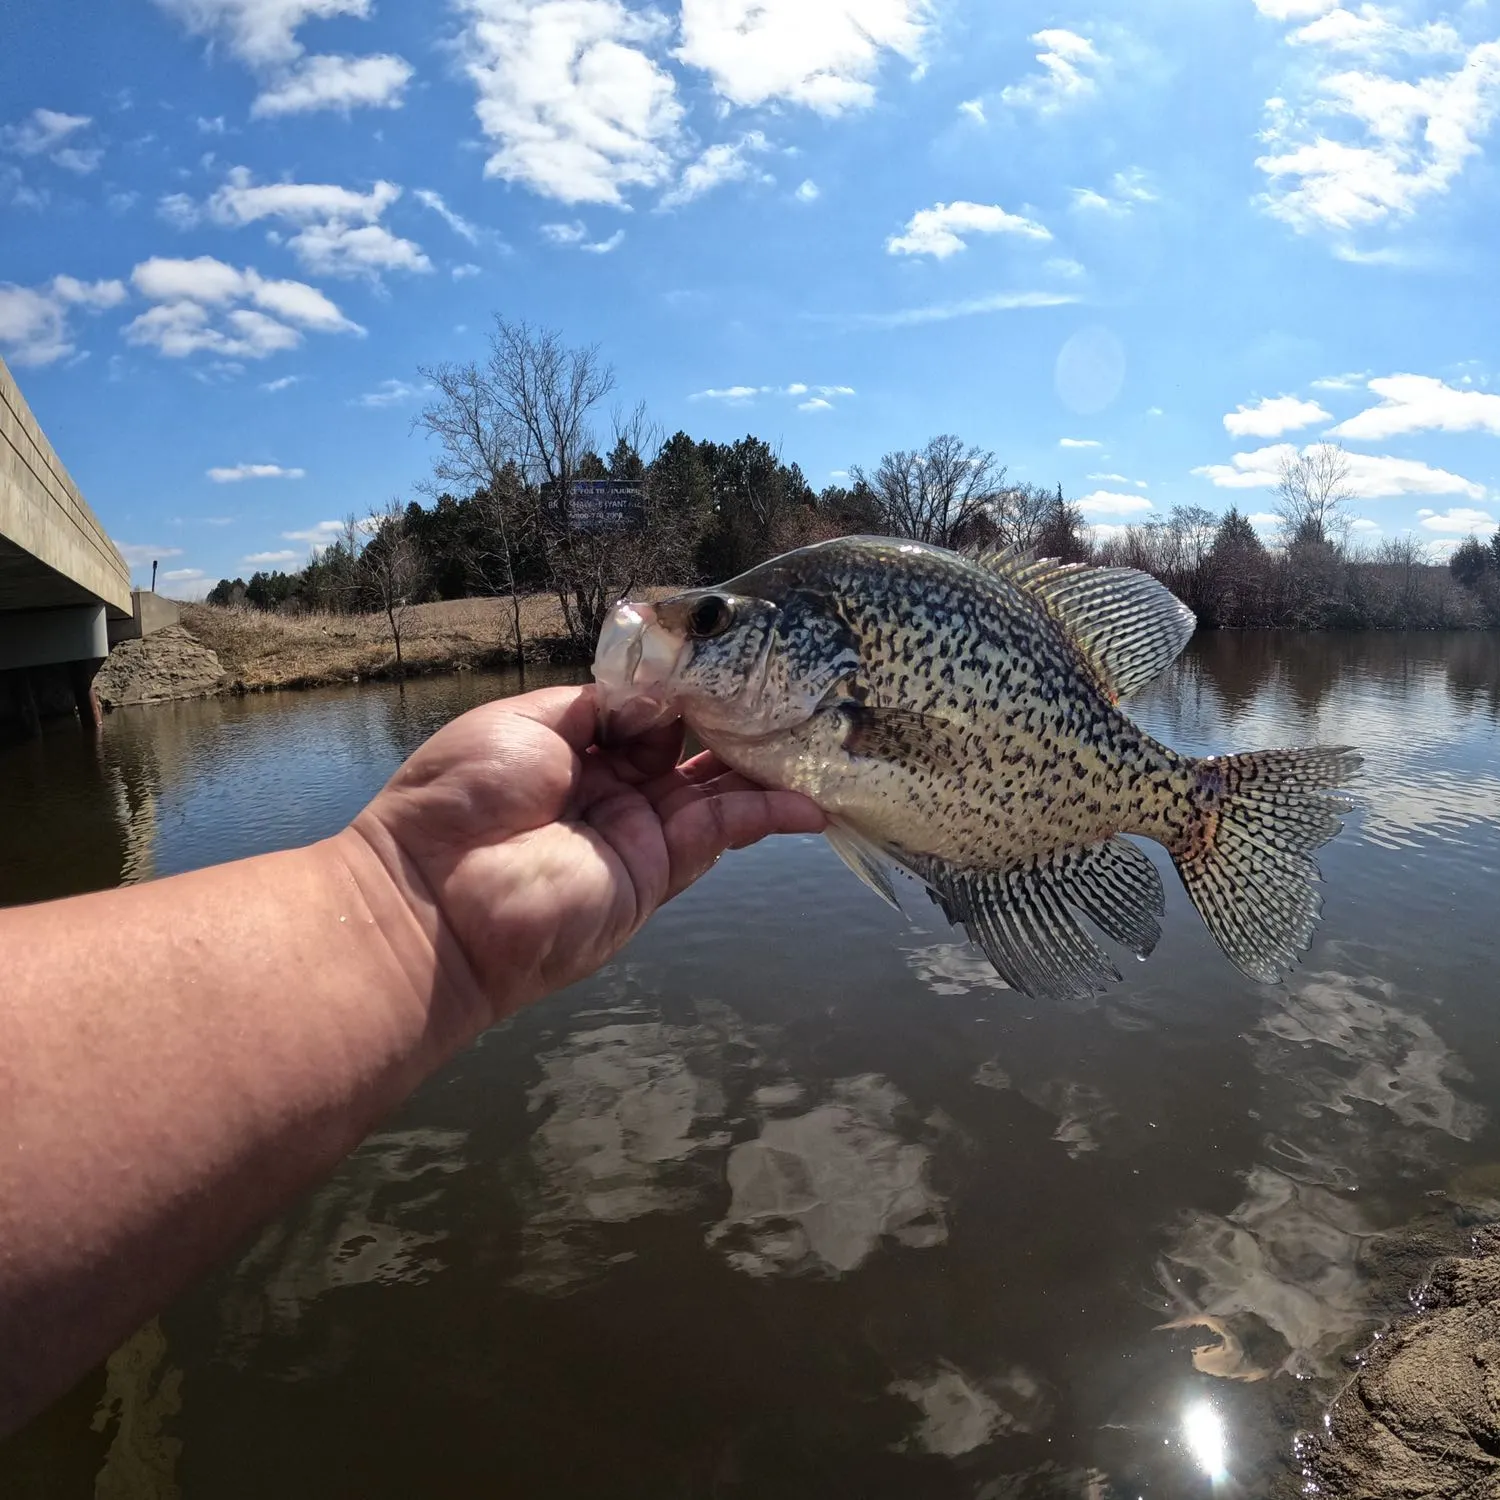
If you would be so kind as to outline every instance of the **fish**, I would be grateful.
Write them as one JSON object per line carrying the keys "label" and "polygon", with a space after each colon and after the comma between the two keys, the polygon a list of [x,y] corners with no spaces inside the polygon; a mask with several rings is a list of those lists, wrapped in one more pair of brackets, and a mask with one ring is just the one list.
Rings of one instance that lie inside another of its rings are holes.
{"label": "fish", "polygon": [[1158,581],[1139,570],[1071,563],[1011,550],[971,555],[894,537],[850,536],[815,544],[773,558],[720,585],[685,590],[655,602],[619,601],[601,629],[592,672],[605,730],[627,736],[679,717],[724,764],[761,784],[804,793],[826,813],[828,842],[866,886],[899,910],[896,876],[904,872],[925,887],[950,923],[966,931],[1008,986],[1038,1000],[1098,995],[1122,974],[1086,925],[1144,960],[1159,942],[1166,901],[1159,872],[1136,838],[1164,847],[1196,909],[1226,957],[1251,980],[1275,983],[1309,945],[1320,910],[1314,852],[1337,833],[1353,802],[1338,793],[1362,761],[1351,746],[1265,750],[1201,757],[1179,754],[1141,730],[1120,706],[1175,661],[1196,627],[1195,615]]}

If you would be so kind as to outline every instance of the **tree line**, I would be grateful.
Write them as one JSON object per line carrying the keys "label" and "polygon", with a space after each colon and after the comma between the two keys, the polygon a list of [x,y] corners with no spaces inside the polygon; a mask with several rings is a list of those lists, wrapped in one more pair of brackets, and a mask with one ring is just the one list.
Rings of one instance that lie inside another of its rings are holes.
{"label": "tree line", "polygon": [[300,569],[219,581],[207,600],[283,612],[381,610],[390,626],[399,666],[404,612],[417,602],[488,594],[506,599],[511,649],[522,650],[520,598],[541,591],[558,600],[570,654],[587,658],[612,602],[640,586],[724,580],[790,548],[848,533],[888,534],[965,550],[1013,546],[1068,560],[1141,568],[1160,578],[1209,626],[1434,627],[1500,623],[1500,538],[1461,545],[1447,568],[1430,565],[1415,539],[1396,539],[1365,553],[1350,544],[1348,464],[1339,448],[1319,446],[1284,465],[1277,497],[1278,545],[1269,548],[1237,508],[1222,517],[1199,507],[1176,507],[1169,515],[1093,538],[1081,511],[1056,488],[1013,482],[994,454],[948,433],[883,456],[873,470],[851,467],[846,483],[814,488],[799,467],[753,433],[729,444],[660,434],[641,407],[601,416],[617,382],[595,347],[568,347],[557,333],[497,317],[486,359],[421,369],[434,395],[416,422],[436,443],[437,458],[425,498],[362,520],[350,517],[335,540]]}

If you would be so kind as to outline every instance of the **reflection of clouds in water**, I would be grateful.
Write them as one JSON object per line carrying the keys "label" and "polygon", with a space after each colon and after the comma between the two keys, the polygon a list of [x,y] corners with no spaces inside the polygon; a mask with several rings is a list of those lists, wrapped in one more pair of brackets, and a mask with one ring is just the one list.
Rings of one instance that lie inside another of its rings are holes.
{"label": "reflection of clouds in water", "polygon": [[[1293,988],[1278,994],[1254,1044],[1257,1066],[1269,1074],[1291,1078],[1307,1098],[1301,1112],[1315,1119],[1322,1110],[1350,1114],[1353,1101],[1367,1101],[1389,1110],[1405,1126],[1430,1126],[1458,1139],[1470,1140],[1485,1120],[1482,1108],[1457,1096],[1444,1079],[1469,1077],[1466,1071],[1426,1021],[1393,1005],[1395,987],[1373,976],[1351,976],[1331,971],[1309,974]],[[1310,1047],[1317,1061],[1310,1065],[1304,1059]]]}
{"label": "reflection of clouds in water", "polygon": [[424,1282],[440,1264],[424,1253],[449,1233],[432,1225],[444,1216],[434,1213],[421,1225],[410,1221],[442,1201],[441,1177],[461,1170],[464,1132],[427,1129],[383,1132],[370,1137],[342,1165],[335,1178],[296,1211],[268,1227],[238,1265],[231,1285],[220,1303],[226,1340],[236,1359],[252,1357],[263,1367],[268,1355],[259,1345],[269,1336],[288,1338],[296,1333],[304,1313],[315,1300],[336,1288],[367,1283]]}
{"label": "reflection of clouds in water", "polygon": [[1014,1088],[1023,1098],[1059,1121],[1052,1137],[1065,1147],[1069,1156],[1074,1159],[1097,1150],[1099,1145],[1098,1132],[1116,1117],[1116,1113],[1097,1089],[1082,1082],[1056,1079],[1032,1086],[1017,1086],[996,1060],[992,1059],[980,1065],[971,1079],[976,1085],[998,1091]]}
{"label": "reflection of clouds in water", "polygon": [[1423,837],[1452,842],[1466,842],[1461,836],[1482,825],[1500,826],[1500,777],[1479,773],[1461,773],[1433,767],[1419,769],[1406,760],[1386,775],[1378,765],[1370,766],[1356,791],[1368,810],[1362,827],[1366,840],[1386,849],[1414,848]]}
{"label": "reflection of clouds in water", "polygon": [[[1408,659],[1393,673],[1389,662],[1338,661],[1330,642],[1317,645],[1313,656],[1327,680],[1311,700],[1299,687],[1298,673],[1283,655],[1292,643],[1266,643],[1276,658],[1267,662],[1268,678],[1257,683],[1248,702],[1231,706],[1214,676],[1198,660],[1185,663],[1142,701],[1142,723],[1181,748],[1239,749],[1286,742],[1351,744],[1365,755],[1364,769],[1348,788],[1365,815],[1354,835],[1385,849],[1408,848],[1427,838],[1463,843],[1475,828],[1500,824],[1500,777],[1494,773],[1493,727],[1454,710],[1450,656]],[[1476,749],[1490,768],[1456,769],[1453,761]]]}
{"label": "reflection of clouds in water", "polygon": [[836,1275],[857,1268],[886,1236],[916,1248],[946,1239],[941,1200],[926,1184],[927,1146],[901,1140],[897,1118],[908,1102],[889,1082],[873,1074],[838,1080],[808,1109],[803,1085],[775,1073],[750,1091],[748,1102],[760,1121],[760,1136],[729,1148],[723,1078],[727,1053],[750,1044],[755,1069],[769,1066],[736,1016],[723,1007],[703,1005],[700,1026],[673,1026],[646,1012],[573,1034],[539,1059],[544,1076],[531,1095],[532,1110],[546,1114],[534,1133],[514,1190],[523,1212],[522,1268],[511,1284],[536,1293],[563,1294],[578,1289],[620,1259],[604,1236],[605,1227],[653,1214],[679,1214],[697,1209],[727,1181],[732,1198],[727,1215],[707,1236],[734,1268],[755,1275],[818,1269]]}
{"label": "reflection of clouds in water", "polygon": [[893,1381],[888,1392],[908,1399],[917,1406],[923,1419],[905,1444],[898,1445],[948,1457],[958,1457],[986,1444],[1001,1433],[1032,1433],[1044,1427],[1050,1416],[1050,1403],[1038,1379],[1019,1367],[977,1382],[948,1361],[943,1361],[915,1379]]}
{"label": "reflection of clouds in water", "polygon": [[907,1103],[896,1087],[874,1074],[836,1081],[830,1101],[796,1117],[767,1119],[758,1138],[733,1148],[726,1171],[733,1196],[727,1216],[708,1235],[708,1244],[720,1246],[732,1267],[754,1276],[815,1270],[836,1276],[857,1268],[887,1235],[907,1247],[924,1248],[943,1243],[947,1236],[942,1200],[925,1181],[930,1154],[926,1146],[900,1140],[894,1119]]}
{"label": "reflection of clouds in water", "polygon": [[1049,1461],[1019,1473],[1004,1476],[985,1482],[974,1494],[974,1500],[1113,1500],[1120,1492],[1113,1487],[1107,1474],[1096,1468],[1070,1468]]}
{"label": "reflection of clouds in water", "polygon": [[[1248,1174],[1244,1201],[1226,1217],[1199,1212],[1186,1218],[1158,1269],[1178,1313],[1165,1328],[1203,1328],[1216,1340],[1193,1349],[1193,1364],[1201,1373],[1234,1379],[1256,1379],[1275,1373],[1331,1375],[1337,1354],[1368,1328],[1370,1313],[1360,1260],[1363,1244],[1374,1232],[1347,1194],[1379,1159],[1415,1160],[1431,1138],[1421,1127],[1463,1140],[1473,1138],[1485,1120],[1484,1110],[1454,1093],[1447,1080],[1468,1076],[1426,1020],[1394,1005],[1395,987],[1371,975],[1311,973],[1276,996],[1251,1041],[1254,1063],[1272,1082],[1290,1087],[1308,1133],[1320,1130],[1324,1138],[1304,1141],[1272,1132],[1263,1145],[1273,1164],[1258,1165]],[[1190,1293],[1177,1277],[1184,1271],[1198,1284]],[[1363,1104],[1378,1105],[1385,1115],[1357,1108]]]}
{"label": "reflection of clouds in water", "polygon": [[181,1412],[182,1370],[168,1363],[166,1340],[158,1319],[153,1319],[115,1351],[107,1360],[105,1389],[91,1421],[92,1431],[102,1433],[114,1424],[114,1435],[95,1481],[94,1500],[175,1500],[181,1492],[174,1476],[183,1445],[180,1439],[166,1435],[162,1428]]}
{"label": "reflection of clouds in water", "polygon": [[918,980],[938,995],[955,996],[977,989],[1004,990],[1008,987],[980,951],[966,943],[942,943],[914,949],[903,949],[909,966]]}
{"label": "reflection of clouds in water", "polygon": [[736,1022],[724,1011],[699,1028],[675,1026],[653,1018],[615,1022],[570,1035],[562,1045],[540,1057],[543,1077],[529,1097],[532,1112],[547,1111],[530,1141],[528,1171],[515,1190],[526,1219],[522,1237],[522,1268],[512,1284],[527,1291],[554,1294],[574,1290],[609,1262],[592,1233],[597,1226],[690,1208],[700,1197],[703,1179],[675,1170],[695,1154],[728,1143],[721,1130],[725,1095],[713,1075],[724,1045],[738,1038]]}
{"label": "reflection of clouds in water", "polygon": [[[1186,1220],[1159,1268],[1162,1282],[1179,1311],[1166,1328],[1202,1327],[1217,1335],[1220,1343],[1200,1346],[1193,1352],[1193,1364],[1200,1372],[1235,1379],[1258,1379],[1269,1373],[1328,1374],[1338,1350],[1367,1325],[1368,1310],[1357,1262],[1362,1244],[1372,1233],[1352,1203],[1326,1189],[1298,1183],[1267,1166],[1257,1166],[1248,1174],[1245,1200],[1227,1217],[1197,1212]],[[1176,1277],[1186,1270],[1199,1280],[1195,1294],[1187,1294]],[[1266,1329],[1280,1337],[1274,1348],[1267,1348]]]}

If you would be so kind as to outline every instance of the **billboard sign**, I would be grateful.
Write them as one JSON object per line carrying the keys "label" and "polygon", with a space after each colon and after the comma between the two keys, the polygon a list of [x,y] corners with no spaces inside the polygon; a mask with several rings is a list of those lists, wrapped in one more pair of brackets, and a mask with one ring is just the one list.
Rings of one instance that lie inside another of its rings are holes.
{"label": "billboard sign", "polygon": [[572,480],[570,489],[572,523],[581,530],[598,531],[617,529],[629,524],[640,513],[641,485],[637,482],[604,479],[600,480]]}

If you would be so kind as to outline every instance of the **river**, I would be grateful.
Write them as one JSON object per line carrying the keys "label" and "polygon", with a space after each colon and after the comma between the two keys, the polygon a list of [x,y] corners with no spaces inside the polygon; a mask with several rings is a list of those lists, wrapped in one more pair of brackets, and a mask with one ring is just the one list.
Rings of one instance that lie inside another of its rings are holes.
{"label": "river", "polygon": [[[612,967],[484,1036],[311,1193],[0,1450],[0,1495],[391,1497],[482,1494],[696,1500],[1205,1496],[1226,1476],[1253,1495],[1288,1457],[1306,1393],[1332,1392],[1378,1315],[1369,1253],[1379,1231],[1443,1209],[1437,1194],[1500,1160],[1500,1012],[1493,897],[1500,868],[1500,636],[1202,635],[1133,711],[1148,730],[1186,752],[1345,741],[1366,749],[1360,808],[1322,858],[1326,915],[1305,964],[1278,988],[1247,982],[1217,953],[1168,867],[1166,935],[1155,956],[1090,1005],[1042,1006],[1008,992],[919,896],[898,916],[856,882],[819,839],[781,839],[732,857],[656,918]],[[449,718],[514,683],[474,674],[348,689],[186,703],[112,714],[97,742],[69,727],[0,754],[0,904],[149,878],[313,839],[341,827],[413,747]]]}

